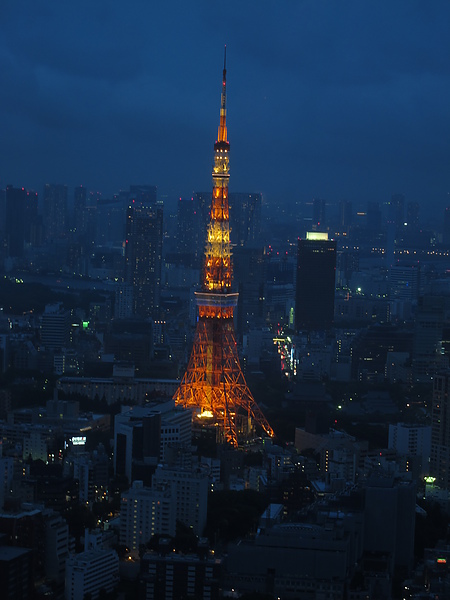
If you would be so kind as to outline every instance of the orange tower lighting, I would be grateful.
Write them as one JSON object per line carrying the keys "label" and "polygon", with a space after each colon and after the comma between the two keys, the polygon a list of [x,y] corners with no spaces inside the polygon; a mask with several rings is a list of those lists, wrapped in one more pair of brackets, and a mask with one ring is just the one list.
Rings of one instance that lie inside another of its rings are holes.
{"label": "orange tower lighting", "polygon": [[241,369],[234,332],[233,315],[238,299],[238,293],[232,293],[232,277],[228,193],[230,144],[227,139],[226,112],[226,50],[225,46],[218,138],[214,145],[213,189],[202,276],[202,291],[196,293],[198,319],[192,350],[186,371],[174,397],[175,403],[193,409],[200,416],[207,416],[214,420],[218,428],[218,439],[237,447],[239,435],[248,435],[252,428],[252,420],[260,425],[267,435],[273,438],[273,431],[254,399],[247,385]]}

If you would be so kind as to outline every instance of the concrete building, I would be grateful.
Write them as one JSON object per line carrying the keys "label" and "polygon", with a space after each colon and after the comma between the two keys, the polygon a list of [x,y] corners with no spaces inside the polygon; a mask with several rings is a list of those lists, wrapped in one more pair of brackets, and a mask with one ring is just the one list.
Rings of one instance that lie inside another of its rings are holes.
{"label": "concrete building", "polygon": [[141,561],[140,584],[141,597],[151,600],[171,600],[175,598],[195,598],[201,600],[217,600],[221,597],[221,578],[223,565],[221,559],[208,556],[204,557],[193,555],[182,555],[171,553],[163,554],[152,552],[144,555]]}
{"label": "concrete building", "polygon": [[64,310],[62,307],[62,303],[57,303],[52,305],[47,305],[41,319],[41,341],[46,349],[55,349],[66,348],[69,344],[70,323],[69,312]]}
{"label": "concrete building", "polygon": [[84,600],[86,594],[90,594],[92,599],[95,600],[99,597],[100,590],[104,589],[107,593],[111,593],[115,588],[118,582],[119,576],[119,561],[118,556],[115,550],[104,550],[103,549],[86,551],[69,557],[66,564],[65,593],[66,600]]}
{"label": "concrete building", "polygon": [[417,476],[428,474],[430,469],[431,437],[431,426],[427,426],[422,424],[398,423],[396,424],[389,424],[389,429],[388,448],[394,449],[399,453],[411,458],[411,471]]}
{"label": "concrete building", "polygon": [[120,526],[120,543],[126,546],[132,555],[137,556],[141,545],[147,544],[153,535],[158,534],[170,536],[176,536],[175,500],[169,486],[160,486],[160,489],[153,489],[144,486],[142,481],[134,481],[132,487],[121,495]]}
{"label": "concrete building", "polygon": [[[115,474],[125,474],[130,482],[136,479],[143,479],[148,485],[150,482],[149,476],[153,472],[157,464],[165,457],[167,444],[175,444],[186,447],[190,446],[192,432],[191,428],[192,418],[191,412],[181,407],[176,407],[173,399],[164,402],[154,403],[150,406],[142,407],[136,406],[115,416],[114,459],[114,468]],[[144,471],[148,472],[145,477],[140,475],[144,475]]]}
{"label": "concrete building", "polygon": [[0,545],[0,571],[1,593],[2,600],[31,600],[34,596],[32,559],[32,551],[26,548],[14,547]]}
{"label": "concrete building", "polygon": [[176,519],[180,521],[192,529],[196,535],[201,536],[206,525],[208,493],[209,487],[209,478],[207,472],[203,470],[194,471],[185,469],[167,467],[159,465],[152,478],[152,487],[155,489],[163,489],[168,486],[171,491],[172,497],[176,507],[175,515]]}
{"label": "concrete building", "polygon": [[450,431],[448,425],[450,421],[450,370],[447,369],[435,375],[433,382],[432,426],[431,427],[431,443],[430,474],[436,478],[436,484],[442,489],[450,491]]}
{"label": "concrete building", "polygon": [[274,526],[265,531],[261,531],[253,541],[242,541],[229,546],[228,553],[224,589],[228,591],[235,590],[238,594],[253,592],[265,593],[275,598],[280,597],[288,599],[302,598],[340,600],[344,598],[345,583],[353,566],[352,536],[347,532],[338,533],[337,529],[306,523],[287,523]]}

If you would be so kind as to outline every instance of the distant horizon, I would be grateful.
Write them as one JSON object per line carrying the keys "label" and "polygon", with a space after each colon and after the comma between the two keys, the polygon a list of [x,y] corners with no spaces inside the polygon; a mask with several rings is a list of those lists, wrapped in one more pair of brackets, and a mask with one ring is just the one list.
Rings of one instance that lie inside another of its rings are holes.
{"label": "distant horizon", "polygon": [[131,181],[152,182],[170,202],[199,190],[210,189],[213,146],[218,127],[224,43],[227,47],[227,125],[231,147],[230,190],[261,191],[268,205],[291,212],[296,202],[320,197],[334,203],[346,198],[361,207],[372,201],[385,202],[398,191],[438,216],[450,202],[450,79],[449,3],[441,0],[426,5],[399,0],[393,4],[304,0],[277,7],[265,0],[256,5],[229,0],[225,5],[202,1],[189,5],[179,0],[154,6],[139,0],[126,7],[116,0],[80,1],[71,6],[46,0],[17,2],[3,3],[0,12],[0,65],[3,73],[0,94],[0,188],[10,184],[41,192],[45,182],[64,182],[70,189],[81,184],[110,198]]}

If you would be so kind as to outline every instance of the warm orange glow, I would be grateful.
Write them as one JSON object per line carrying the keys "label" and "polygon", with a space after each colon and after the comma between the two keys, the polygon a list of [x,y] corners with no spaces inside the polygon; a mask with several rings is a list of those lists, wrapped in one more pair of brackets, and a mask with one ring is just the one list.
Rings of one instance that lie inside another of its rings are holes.
{"label": "warm orange glow", "polygon": [[174,396],[176,403],[200,411],[200,418],[210,417],[216,422],[219,440],[237,446],[239,436],[247,437],[252,434],[253,423],[258,423],[269,437],[275,434],[254,399],[247,385],[240,366],[233,324],[234,309],[237,303],[238,294],[232,292],[232,269],[230,239],[228,191],[229,167],[229,145],[227,139],[226,114],[226,72],[224,67],[218,139],[215,145],[214,163],[212,175],[213,181],[213,191],[205,254],[202,291],[196,293],[198,318],[193,347],[187,368],[180,385]]}

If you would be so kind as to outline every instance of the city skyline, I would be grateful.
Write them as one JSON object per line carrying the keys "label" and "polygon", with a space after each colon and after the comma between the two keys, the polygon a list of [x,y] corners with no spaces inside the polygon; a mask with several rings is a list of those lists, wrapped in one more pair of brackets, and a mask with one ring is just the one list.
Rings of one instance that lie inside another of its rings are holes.
{"label": "city skyline", "polygon": [[0,187],[23,186],[41,192],[45,183],[65,183],[71,188],[81,184],[110,196],[133,183],[157,184],[159,195],[170,200],[210,188],[211,132],[215,127],[218,73],[225,43],[228,57],[229,125],[233,131],[233,191],[261,191],[269,207],[293,208],[296,202],[322,197],[333,204],[345,198],[360,206],[369,201],[385,202],[395,193],[403,193],[407,201],[417,201],[439,214],[450,202],[448,177],[450,118],[447,106],[450,84],[448,80],[450,6],[443,2],[426,5],[401,1],[391,5],[375,3],[289,2],[280,10],[267,2],[222,5],[200,2],[188,6],[180,2],[155,7],[136,1],[125,12],[117,2],[89,4],[83,1],[71,6],[26,2],[4,4],[0,9],[0,62],[4,79],[0,96],[0,130],[3,142],[0,154]]}

